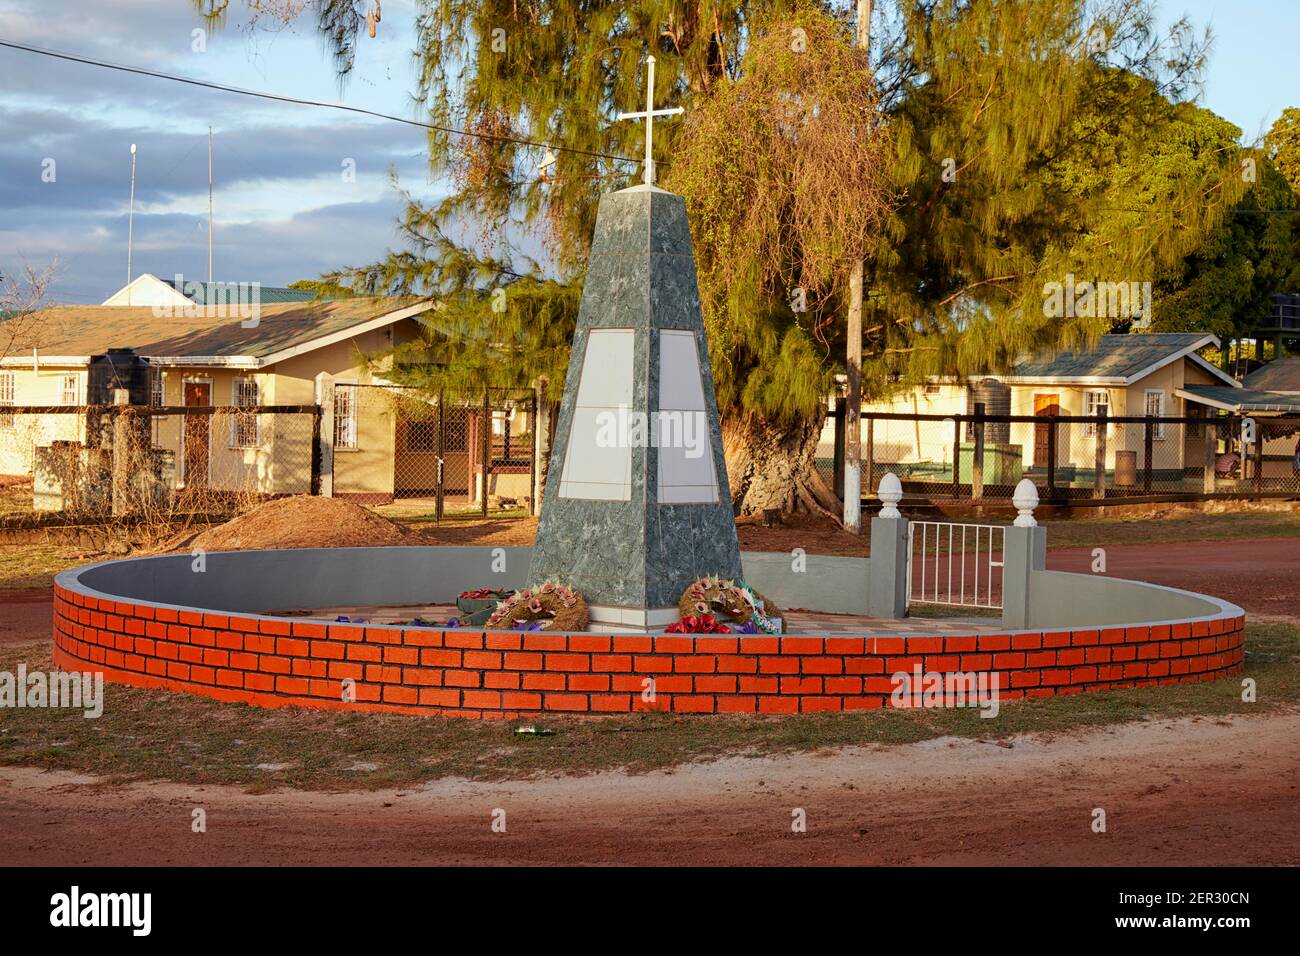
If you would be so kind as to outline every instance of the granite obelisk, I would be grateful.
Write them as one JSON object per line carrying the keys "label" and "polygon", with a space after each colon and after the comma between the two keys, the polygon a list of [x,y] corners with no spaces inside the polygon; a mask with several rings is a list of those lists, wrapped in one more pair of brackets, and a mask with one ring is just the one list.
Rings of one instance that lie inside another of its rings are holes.
{"label": "granite obelisk", "polygon": [[[656,628],[676,620],[678,599],[691,582],[704,575],[741,576],[741,566],[722,445],[708,346],[701,313],[694,258],[683,198],[655,187],[647,137],[646,183],[601,197],[529,575],[531,584],[554,578],[579,588],[589,603],[593,625],[634,629]],[[654,111],[648,97],[646,113],[627,115],[648,120],[672,111]]]}

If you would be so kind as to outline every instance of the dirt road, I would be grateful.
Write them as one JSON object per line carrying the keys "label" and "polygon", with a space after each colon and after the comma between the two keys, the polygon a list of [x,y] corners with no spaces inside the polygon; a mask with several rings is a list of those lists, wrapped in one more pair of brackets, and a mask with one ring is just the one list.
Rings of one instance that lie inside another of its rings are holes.
{"label": "dirt road", "polygon": [[[73,774],[0,769],[0,828],[11,864],[322,864],[778,864],[1103,865],[1300,864],[1300,713],[1266,718],[1162,721],[1055,739],[1013,738],[1011,747],[946,738],[904,747],[879,747],[774,759],[734,758],[636,777],[615,773],[495,785],[444,780],[413,791],[333,794],[285,792],[254,796],[232,788],[156,784],[104,787]],[[207,833],[190,830],[194,807],[206,810]],[[1106,833],[1090,829],[1096,807],[1106,811]],[[791,832],[795,809],[806,812],[807,832]],[[495,809],[505,810],[505,833],[491,830]]]}
{"label": "dirt road", "polygon": [[[1257,615],[1300,617],[1300,538],[1278,537],[1253,539],[1109,546],[1105,548],[1106,574],[1200,592],[1230,601]],[[1048,550],[1048,567],[1055,570],[1089,572],[1094,558],[1092,548]]]}
{"label": "dirt road", "polygon": [[0,590],[0,643],[23,643],[51,638],[53,623],[53,605],[52,588],[26,588],[18,589]]}

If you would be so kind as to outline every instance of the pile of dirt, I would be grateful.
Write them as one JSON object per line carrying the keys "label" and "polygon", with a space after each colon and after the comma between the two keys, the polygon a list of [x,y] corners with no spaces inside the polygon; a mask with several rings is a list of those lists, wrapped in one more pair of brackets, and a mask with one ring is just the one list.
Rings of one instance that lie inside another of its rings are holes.
{"label": "pile of dirt", "polygon": [[204,531],[189,544],[190,548],[210,551],[402,545],[424,543],[419,537],[409,533],[399,525],[361,506],[345,500],[302,495],[272,500],[221,525]]}

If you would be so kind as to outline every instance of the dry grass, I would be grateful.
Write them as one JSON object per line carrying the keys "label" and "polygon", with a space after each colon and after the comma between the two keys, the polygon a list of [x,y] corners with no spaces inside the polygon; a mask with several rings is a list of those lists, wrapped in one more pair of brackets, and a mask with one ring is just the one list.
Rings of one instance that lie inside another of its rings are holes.
{"label": "dry grass", "polygon": [[[115,779],[163,779],[189,783],[229,783],[252,787],[287,786],[305,789],[371,789],[408,786],[448,776],[480,780],[515,779],[541,774],[579,774],[619,768],[640,772],[731,754],[778,754],[850,745],[909,743],[947,735],[988,740],[1029,732],[1060,732],[1158,717],[1251,714],[1300,705],[1300,629],[1291,622],[1248,625],[1246,674],[1258,682],[1259,703],[1242,703],[1240,678],[1159,688],[1124,690],[1004,704],[997,719],[982,719],[976,710],[878,711],[855,715],[823,714],[782,717],[679,717],[656,715],[603,718],[538,718],[527,721],[556,731],[555,736],[518,736],[513,731],[518,722],[286,709],[269,710],[182,694],[106,685],[103,717],[86,720],[79,711],[9,710],[0,726],[0,764],[82,771]],[[0,670],[13,671],[21,660],[32,670],[50,668],[47,642],[0,648]]]}
{"label": "dry grass", "polygon": [[0,544],[0,590],[26,588],[45,588],[52,587],[54,576],[61,571],[84,564],[108,558],[108,554],[90,552],[76,545],[51,543]]}

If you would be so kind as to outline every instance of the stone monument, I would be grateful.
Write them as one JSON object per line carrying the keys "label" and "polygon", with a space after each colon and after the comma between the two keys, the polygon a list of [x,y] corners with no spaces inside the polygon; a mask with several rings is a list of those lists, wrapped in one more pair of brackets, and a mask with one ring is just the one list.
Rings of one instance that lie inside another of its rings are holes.
{"label": "stone monument", "polygon": [[653,109],[653,61],[649,57],[646,111],[619,116],[647,121],[644,183],[601,197],[528,579],[535,585],[552,578],[576,587],[587,599],[594,627],[645,631],[675,622],[679,597],[692,581],[706,575],[740,578],[741,564],[720,433],[718,414],[684,199],[655,186],[651,143],[653,118],[682,112]]}

